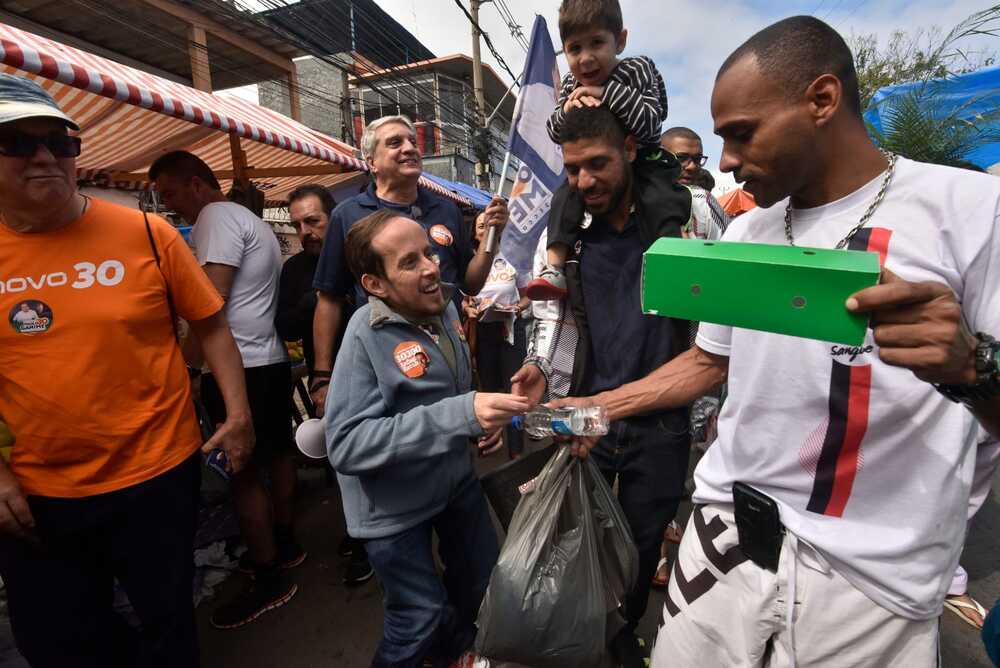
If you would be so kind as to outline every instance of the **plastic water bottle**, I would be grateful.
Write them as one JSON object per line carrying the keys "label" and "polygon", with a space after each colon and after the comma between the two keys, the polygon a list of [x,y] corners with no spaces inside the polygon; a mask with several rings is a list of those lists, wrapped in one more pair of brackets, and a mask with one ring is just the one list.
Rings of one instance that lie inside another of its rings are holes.
{"label": "plastic water bottle", "polygon": [[719,400],[714,397],[702,397],[695,401],[692,406],[690,413],[690,418],[691,440],[694,442],[703,442],[707,440],[708,425],[712,417],[717,416],[719,409]]}
{"label": "plastic water bottle", "polygon": [[599,406],[582,408],[566,407],[555,409],[539,406],[523,416],[515,416],[512,420],[512,424],[515,428],[524,430],[532,439],[541,439],[555,435],[570,436],[602,436],[608,433],[609,426],[605,408]]}

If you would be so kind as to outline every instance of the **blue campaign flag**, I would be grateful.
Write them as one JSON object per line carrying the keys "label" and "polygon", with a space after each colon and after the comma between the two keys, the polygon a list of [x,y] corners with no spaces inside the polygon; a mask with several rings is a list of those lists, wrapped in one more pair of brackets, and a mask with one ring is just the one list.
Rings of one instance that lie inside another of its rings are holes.
{"label": "blue campaign flag", "polygon": [[531,277],[532,259],[540,234],[546,227],[552,196],[564,179],[563,159],[560,146],[551,141],[546,130],[546,123],[556,106],[559,76],[554,47],[544,18],[536,16],[531,35],[530,47],[521,80],[522,84],[513,116],[508,150],[521,164],[514,181],[509,201],[510,220],[501,240],[501,253],[518,271],[518,285],[524,285]]}

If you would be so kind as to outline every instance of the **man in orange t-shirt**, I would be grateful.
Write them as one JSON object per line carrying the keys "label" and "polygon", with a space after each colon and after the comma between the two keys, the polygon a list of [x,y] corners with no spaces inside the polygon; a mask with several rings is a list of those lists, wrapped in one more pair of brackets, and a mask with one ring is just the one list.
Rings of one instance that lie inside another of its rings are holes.
{"label": "man in orange t-shirt", "polygon": [[[175,229],[155,215],[147,224],[142,213],[77,193],[75,178],[80,141],[66,132],[78,129],[41,87],[23,78],[0,75],[0,313],[7,322],[0,322],[0,412],[16,437],[9,466],[0,461],[0,571],[7,588],[13,631],[19,649],[34,667],[139,665],[143,655],[155,666],[198,666],[199,660],[192,601],[193,549],[200,471],[198,451],[223,450],[234,473],[240,469],[254,446],[240,357],[222,311],[223,302]],[[203,447],[193,407],[184,360],[175,338],[170,297],[178,315],[190,323],[224,394],[229,418]],[[142,623],[142,634],[124,642],[111,605],[114,578],[123,585]]]}

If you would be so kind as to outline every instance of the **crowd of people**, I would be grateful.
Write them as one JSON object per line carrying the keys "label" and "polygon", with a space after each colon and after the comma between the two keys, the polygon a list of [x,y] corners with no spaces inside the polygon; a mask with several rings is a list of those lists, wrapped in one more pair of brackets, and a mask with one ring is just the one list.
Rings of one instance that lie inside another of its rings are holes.
{"label": "crowd of people", "polygon": [[[293,435],[292,371],[284,341],[303,341],[311,409],[324,420],[327,452],[343,498],[345,584],[378,579],[384,602],[383,632],[370,666],[475,666],[476,617],[502,546],[474,462],[502,450],[513,461],[530,447],[510,421],[539,405],[605,408],[611,422],[607,436],[562,439],[575,457],[591,458],[614,489],[639,553],[638,577],[620,607],[625,623],[608,644],[616,666],[803,666],[914,667],[939,665],[938,617],[945,605],[979,628],[987,611],[969,596],[959,560],[968,521],[986,499],[1000,448],[1000,234],[1000,182],[992,176],[911,161],[878,149],[865,131],[852,53],[834,28],[813,17],[792,17],[763,29],[735,50],[720,67],[710,101],[715,131],[724,141],[720,170],[733,173],[761,208],[730,222],[714,197],[701,137],[685,126],[668,129],[665,81],[649,57],[622,58],[628,33],[617,0],[562,0],[558,29],[569,67],[547,130],[561,148],[567,179],[556,195],[528,277],[486,241],[503,233],[510,213],[498,196],[468,224],[457,205],[421,187],[422,160],[413,123],[403,115],[371,121],[359,143],[372,180],[365,190],[338,203],[322,185],[304,185],[289,195],[289,214],[303,250],[283,263],[276,235],[255,213],[227,199],[210,167],[188,151],[164,153],[148,170],[164,204],[192,224],[192,249],[162,217],[81,194],[76,187],[77,126],[40,86],[0,73],[0,300],[10,323],[0,334],[0,417],[16,438],[9,461],[0,460],[0,565],[18,649],[33,667],[200,666],[190,582],[203,457],[228,479],[244,542],[245,587],[215,607],[210,622],[218,629],[237,628],[294,599],[298,590],[292,570],[307,559],[308,537],[295,533],[297,461]],[[864,346],[855,347],[642,313],[643,254],[661,236],[878,252],[883,279],[846,299],[845,309],[871,318]],[[692,404],[708,397],[717,405],[726,387],[713,438],[694,470],[693,510],[684,530],[675,521],[688,484]],[[655,584],[666,590],[662,621],[652,649],[636,633]],[[136,633],[112,611],[111,593],[117,579],[142,622]],[[671,566],[666,541],[680,543]]]}

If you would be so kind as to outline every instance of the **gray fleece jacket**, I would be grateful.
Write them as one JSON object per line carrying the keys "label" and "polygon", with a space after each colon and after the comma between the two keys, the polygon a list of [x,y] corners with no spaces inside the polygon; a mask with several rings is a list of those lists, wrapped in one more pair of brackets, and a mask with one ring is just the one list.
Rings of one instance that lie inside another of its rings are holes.
{"label": "gray fleece jacket", "polygon": [[338,476],[349,535],[363,539],[383,537],[400,533],[441,512],[459,487],[474,475],[468,440],[483,434],[474,412],[470,356],[454,305],[450,301],[443,316],[444,334],[451,340],[457,361],[454,373],[440,347],[429,334],[391,310],[383,301],[373,298],[350,319],[338,354],[326,406],[326,440],[329,459]]}

